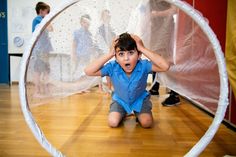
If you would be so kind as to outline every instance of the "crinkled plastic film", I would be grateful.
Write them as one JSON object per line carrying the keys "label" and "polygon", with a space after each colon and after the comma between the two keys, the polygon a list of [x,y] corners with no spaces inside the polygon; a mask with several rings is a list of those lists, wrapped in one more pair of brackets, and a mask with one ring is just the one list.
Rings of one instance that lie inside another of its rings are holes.
{"label": "crinkled plastic film", "polygon": [[[54,99],[64,97],[87,90],[102,82],[101,77],[89,77],[84,74],[83,69],[88,64],[104,53],[107,53],[110,42],[104,39],[110,39],[114,36],[127,31],[139,35],[143,40],[146,46],[165,57],[171,64],[171,68],[167,73],[158,73],[158,81],[175,91],[188,98],[210,111],[215,113],[215,117],[211,125],[205,134],[200,140],[185,156],[198,156],[205,148],[209,143],[215,134],[220,124],[223,119],[228,102],[228,89],[226,69],[223,54],[216,36],[210,28],[207,21],[202,15],[187,4],[178,0],[152,0],[132,1],[126,2],[122,0],[112,3],[106,0],[89,1],[85,0],[77,1],[74,0],[65,2],[55,9],[47,16],[43,20],[34,33],[26,49],[22,59],[20,81],[20,94],[22,110],[26,121],[39,143],[53,156],[63,156],[63,154],[58,150],[48,141],[35,121],[30,109],[38,105],[42,105]],[[85,33],[80,28],[80,17],[89,13],[91,19],[85,19],[90,21],[90,28],[84,39],[78,39],[77,34]],[[100,14],[104,8],[110,11],[111,19],[108,27],[101,27]],[[84,42],[78,50],[85,49],[85,52],[77,52],[73,55],[74,48],[72,43],[79,40]],[[37,72],[45,72],[45,76],[40,76],[42,83],[37,86],[39,76]],[[48,31],[49,24],[54,27],[53,33]],[[51,46],[46,42],[45,38],[50,40]],[[105,36],[105,32],[110,32],[110,34]]]}

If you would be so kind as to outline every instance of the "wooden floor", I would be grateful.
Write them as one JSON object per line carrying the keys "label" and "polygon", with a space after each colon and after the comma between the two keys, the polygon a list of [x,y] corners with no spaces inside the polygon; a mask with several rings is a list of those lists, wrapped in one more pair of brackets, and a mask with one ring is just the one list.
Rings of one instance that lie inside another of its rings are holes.
{"label": "wooden floor", "polygon": [[[127,156],[132,157],[148,157],[183,156],[200,138],[204,134],[212,120],[209,116],[190,104],[186,101],[182,99],[181,105],[172,107],[164,107],[159,103],[166,97],[162,95],[159,97],[152,97],[153,107],[153,113],[155,121],[155,126],[151,129],[143,129],[136,123],[134,117],[130,117],[118,128],[114,129],[107,127],[107,115],[110,101],[110,97],[100,93],[92,92],[93,93],[79,94],[62,99],[53,101],[50,104],[42,105],[32,108],[32,112],[37,122],[45,134],[49,141],[68,157],[123,157]],[[16,85],[11,87],[0,85],[0,157],[41,157],[50,156],[37,142],[26,124],[20,108],[18,92],[18,88]],[[218,157],[226,155],[236,155],[236,133],[222,125],[213,140],[201,155],[208,157]]]}

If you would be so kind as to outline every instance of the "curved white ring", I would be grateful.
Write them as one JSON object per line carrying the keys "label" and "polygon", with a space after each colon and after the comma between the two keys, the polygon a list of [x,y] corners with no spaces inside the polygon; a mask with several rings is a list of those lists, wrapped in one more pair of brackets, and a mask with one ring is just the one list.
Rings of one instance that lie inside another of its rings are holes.
{"label": "curved white ring", "polygon": [[228,79],[226,70],[226,66],[222,50],[221,49],[219,42],[216,37],[216,36],[203,17],[191,6],[179,0],[166,0],[169,2],[175,5],[182,10],[187,14],[193,18],[193,19],[201,28],[206,34],[208,38],[212,44],[216,58],[218,64],[220,79],[220,93],[217,110],[215,116],[215,117],[212,123],[204,135],[195,145],[185,156],[188,157],[198,156],[206,147],[210,142],[214,136],[224,118],[228,103]]}
{"label": "curved white ring", "polygon": [[[179,0],[165,0],[175,5],[186,13],[193,18],[196,23],[198,23],[202,30],[205,32],[213,46],[215,55],[218,63],[220,78],[220,97],[216,114],[214,120],[205,134],[198,142],[185,156],[190,157],[194,156],[198,156],[205,148],[207,146],[214,136],[222,121],[223,120],[228,103],[228,80],[224,58],[219,42],[216,37],[212,30],[202,16],[194,9],[189,5]],[[26,74],[32,50],[35,43],[39,37],[41,33],[50,21],[54,18],[64,10],[80,0],[69,0],[71,1],[66,1],[57,8],[46,17],[43,20],[39,25],[35,31],[23,55],[21,63],[20,77],[19,84],[20,98],[22,110],[26,121],[31,130],[35,137],[45,150],[46,150],[53,156],[58,156],[60,157],[64,155],[54,147],[52,145],[46,138],[41,130],[35,121],[33,116],[29,108],[27,100],[26,89]]]}

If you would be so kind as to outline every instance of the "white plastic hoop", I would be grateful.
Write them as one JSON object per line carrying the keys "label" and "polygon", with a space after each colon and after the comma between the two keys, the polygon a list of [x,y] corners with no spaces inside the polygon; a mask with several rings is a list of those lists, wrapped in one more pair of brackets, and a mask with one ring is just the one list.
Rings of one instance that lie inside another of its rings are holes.
{"label": "white plastic hoop", "polygon": [[[228,80],[224,58],[219,42],[216,37],[214,33],[202,16],[191,6],[179,0],[165,0],[176,6],[186,13],[198,24],[205,33],[212,44],[218,65],[220,78],[220,95],[217,109],[214,120],[208,129],[205,134],[195,145],[185,156],[188,157],[198,156],[206,147],[210,142],[214,136],[224,118],[225,113],[228,103]],[[50,21],[67,8],[80,0],[69,0],[71,1],[66,1],[44,18],[35,31],[22,57],[20,75],[19,86],[21,106],[23,114],[24,114],[25,120],[30,128],[35,137],[45,150],[47,150],[52,156],[56,156],[60,157],[65,156],[61,152],[54,147],[46,138],[41,130],[35,121],[33,116],[29,108],[27,99],[26,90],[26,74],[32,50],[41,33]]]}
{"label": "white plastic hoop", "polygon": [[179,8],[191,17],[192,17],[194,21],[198,24],[205,33],[207,36],[213,47],[216,58],[218,64],[220,79],[220,93],[217,110],[215,114],[215,117],[212,123],[204,135],[195,145],[185,156],[188,157],[198,156],[206,147],[210,142],[214,136],[224,118],[228,103],[228,79],[226,70],[226,66],[222,50],[221,49],[219,42],[214,33],[208,24],[202,16],[193,8],[190,5],[179,0],[165,0],[173,4]]}

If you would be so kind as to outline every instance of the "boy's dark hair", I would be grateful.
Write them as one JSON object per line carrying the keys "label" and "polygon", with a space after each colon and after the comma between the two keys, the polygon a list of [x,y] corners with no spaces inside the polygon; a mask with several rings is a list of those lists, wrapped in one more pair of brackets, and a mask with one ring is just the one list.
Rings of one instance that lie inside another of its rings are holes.
{"label": "boy's dark hair", "polygon": [[40,10],[44,10],[47,9],[49,14],[50,10],[50,6],[43,2],[38,2],[36,5],[35,9],[37,14],[37,16],[40,12]]}
{"label": "boy's dark hair", "polygon": [[129,33],[124,33],[122,34],[121,34],[117,40],[117,41],[114,48],[115,48],[115,51],[118,47],[121,51],[124,51],[137,50],[137,46],[135,41],[131,36]]}
{"label": "boy's dark hair", "polygon": [[85,14],[81,16],[80,21],[84,20],[82,19],[87,19],[91,20],[91,17],[87,14]]}

